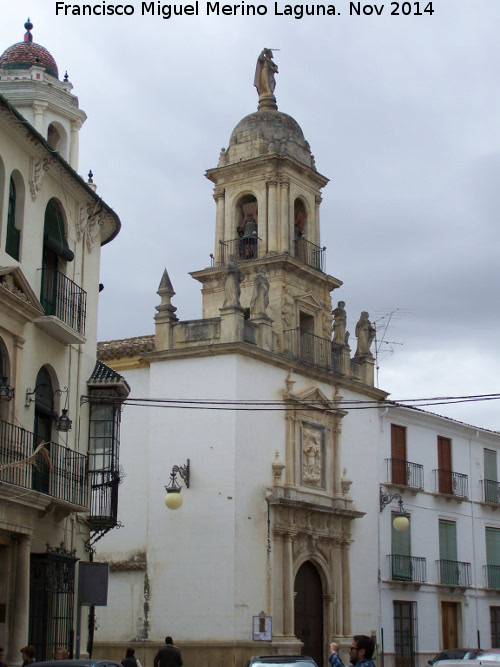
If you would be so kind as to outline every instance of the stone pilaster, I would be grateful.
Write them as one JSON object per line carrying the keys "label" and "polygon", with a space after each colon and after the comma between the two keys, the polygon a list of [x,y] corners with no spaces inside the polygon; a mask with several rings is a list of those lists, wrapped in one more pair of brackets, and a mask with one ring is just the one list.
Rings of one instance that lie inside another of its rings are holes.
{"label": "stone pilaster", "polygon": [[34,119],[34,127],[40,134],[45,135],[44,128],[44,118],[45,112],[48,106],[48,102],[40,102],[36,101],[33,105]]}
{"label": "stone pilaster", "polygon": [[294,635],[294,622],[293,573],[293,536],[290,532],[283,536],[283,634],[290,637]]}
{"label": "stone pilaster", "polygon": [[342,545],[342,609],[343,617],[342,622],[343,630],[342,634],[345,636],[350,636],[351,632],[351,610],[350,587],[350,543],[345,541]]}
{"label": "stone pilaster", "polygon": [[279,251],[283,253],[290,253],[291,251],[290,247],[291,231],[292,226],[289,217],[289,196],[290,182],[283,180],[280,183],[280,229],[281,235]]}
{"label": "stone pilaster", "polygon": [[221,241],[225,240],[224,231],[225,209],[225,192],[224,188],[215,188],[213,196],[216,203],[216,224],[215,237],[214,254],[216,263],[222,263],[225,259],[221,256],[222,250]]}
{"label": "stone pilaster", "polygon": [[30,570],[30,548],[32,537],[27,535],[20,535],[12,537],[16,550],[15,567],[13,603],[13,615],[12,632],[9,644],[11,648],[7,657],[8,665],[17,666],[22,664],[21,654],[19,652],[20,648],[28,644],[29,608]]}
{"label": "stone pilaster", "polygon": [[277,196],[277,181],[273,180],[267,181],[268,195],[268,215],[267,228],[268,232],[267,245],[267,249],[268,253],[278,253],[278,219]]}
{"label": "stone pilaster", "polygon": [[69,163],[72,168],[76,171],[78,170],[79,154],[79,130],[81,129],[82,125],[81,121],[77,120],[71,122],[71,132],[69,152]]}

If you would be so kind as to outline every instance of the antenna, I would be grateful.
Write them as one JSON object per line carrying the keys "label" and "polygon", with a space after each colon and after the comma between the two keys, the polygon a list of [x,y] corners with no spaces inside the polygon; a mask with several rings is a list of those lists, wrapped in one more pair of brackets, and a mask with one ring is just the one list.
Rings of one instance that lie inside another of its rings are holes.
{"label": "antenna", "polygon": [[[375,356],[376,378],[376,385],[379,386],[379,355],[383,344],[390,345],[404,345],[404,342],[390,341],[385,340],[386,334],[392,320],[397,318],[397,314],[405,314],[409,312],[409,309],[394,308],[390,309],[382,309],[389,311],[374,320],[375,332]],[[377,336],[378,330],[383,331],[380,341]],[[388,352],[391,354],[395,351],[391,348]],[[376,325],[381,322],[385,322],[380,326]]]}

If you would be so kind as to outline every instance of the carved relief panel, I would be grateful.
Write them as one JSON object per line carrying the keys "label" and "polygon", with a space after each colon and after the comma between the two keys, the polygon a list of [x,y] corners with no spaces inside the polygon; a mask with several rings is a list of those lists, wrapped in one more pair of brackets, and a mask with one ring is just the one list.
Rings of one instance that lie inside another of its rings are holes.
{"label": "carved relief panel", "polygon": [[301,427],[301,440],[300,445],[301,467],[301,483],[306,486],[310,486],[323,489],[325,488],[325,434],[326,428],[319,425],[307,422],[302,422]]}

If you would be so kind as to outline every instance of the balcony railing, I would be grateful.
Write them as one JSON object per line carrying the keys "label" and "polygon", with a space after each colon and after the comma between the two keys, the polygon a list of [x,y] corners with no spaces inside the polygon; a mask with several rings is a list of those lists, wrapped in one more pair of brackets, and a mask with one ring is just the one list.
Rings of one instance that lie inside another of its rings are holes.
{"label": "balcony railing", "polygon": [[483,489],[483,498],[484,502],[499,504],[500,502],[500,483],[496,481],[492,480],[485,479],[480,481]]}
{"label": "balcony railing", "polygon": [[[0,481],[15,485],[27,489],[31,489],[50,496],[55,499],[76,505],[87,507],[88,501],[88,461],[86,456],[58,444],[51,442],[45,446],[49,454],[51,466],[49,466],[43,455],[39,453],[33,465],[27,464],[0,470]],[[33,433],[0,419],[0,466],[20,462],[31,456],[43,439]]]}
{"label": "balcony railing", "polygon": [[258,259],[261,253],[261,239],[257,237],[243,237],[226,241],[219,241],[219,265],[225,265],[231,256],[235,256],[237,261],[248,261]]}
{"label": "balcony railing", "polygon": [[423,465],[410,462],[403,459],[390,458],[385,460],[386,462],[387,477],[388,483],[396,484],[416,489],[424,489],[424,470]]}
{"label": "balcony railing", "polygon": [[491,589],[500,590],[500,565],[486,565],[484,566],[486,581],[486,587]]}
{"label": "balcony railing", "polygon": [[458,498],[468,498],[468,475],[463,474],[441,469],[437,469],[433,471],[435,476],[435,486],[436,492],[455,496]]}
{"label": "balcony railing", "polygon": [[439,582],[445,585],[468,587],[470,586],[470,573],[471,565],[470,563],[454,561],[452,560],[442,559],[437,561]]}
{"label": "balcony railing", "polygon": [[85,335],[86,308],[86,292],[79,286],[56,269],[42,268],[41,295],[40,299],[45,315],[53,315],[83,336]]}
{"label": "balcony railing", "polygon": [[332,353],[331,340],[319,337],[296,328],[283,331],[283,354],[290,358],[321,369],[339,373],[339,363],[338,356]]}
{"label": "balcony railing", "polygon": [[298,259],[307,265],[324,272],[324,263],[326,247],[320,247],[309,241],[304,238],[300,238],[294,241],[294,255],[296,259]]}
{"label": "balcony railing", "polygon": [[395,581],[401,581],[425,583],[427,581],[426,574],[426,559],[422,557],[415,557],[395,554],[387,555],[390,565],[391,579]]}

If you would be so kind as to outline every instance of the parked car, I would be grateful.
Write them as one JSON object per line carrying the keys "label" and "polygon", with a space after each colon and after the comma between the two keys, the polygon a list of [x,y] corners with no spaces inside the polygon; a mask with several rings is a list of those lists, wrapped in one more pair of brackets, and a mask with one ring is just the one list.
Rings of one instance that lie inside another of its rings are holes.
{"label": "parked car", "polygon": [[432,659],[428,660],[428,665],[433,665],[437,662],[445,660],[461,660],[474,659],[477,655],[481,653],[481,649],[475,648],[456,648],[445,650],[439,653]]}
{"label": "parked car", "polygon": [[34,663],[29,667],[122,667],[121,663],[108,659],[100,658],[88,659],[74,659],[42,661]]}
{"label": "parked car", "polygon": [[310,656],[292,655],[269,655],[267,656],[252,656],[245,667],[318,667],[316,662]]}
{"label": "parked car", "polygon": [[481,661],[485,660],[490,661],[500,661],[500,649],[485,649],[480,652],[476,659]]}

